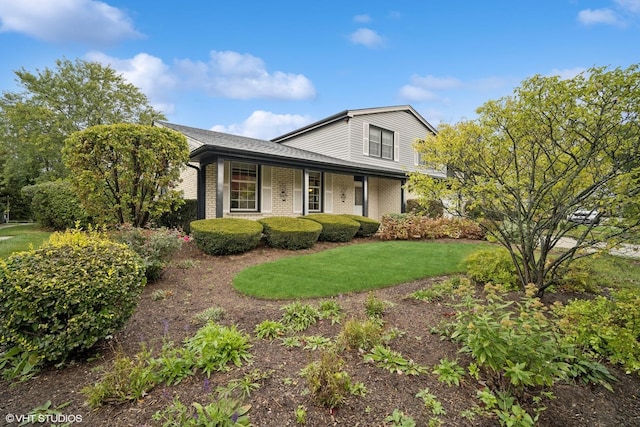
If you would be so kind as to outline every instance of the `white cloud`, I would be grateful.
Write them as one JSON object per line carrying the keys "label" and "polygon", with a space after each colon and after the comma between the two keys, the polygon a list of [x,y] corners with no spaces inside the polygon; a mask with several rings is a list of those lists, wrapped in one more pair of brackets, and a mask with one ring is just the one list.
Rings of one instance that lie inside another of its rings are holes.
{"label": "white cloud", "polygon": [[371,21],[371,17],[370,16],[366,14],[361,14],[363,15],[357,15],[353,18],[354,22],[363,23],[367,23]]}
{"label": "white cloud", "polygon": [[440,91],[459,88],[462,84],[461,80],[451,77],[447,77],[441,78],[430,75],[423,76],[413,75],[410,79],[410,84],[404,85],[400,90],[399,94],[402,98],[412,102],[435,101],[441,101],[444,99],[436,91]]}
{"label": "white cloud", "polygon": [[562,79],[571,79],[587,70],[582,67],[575,67],[568,69],[552,69],[548,76],[558,76]]}
{"label": "white cloud", "polygon": [[176,76],[172,74],[171,70],[161,59],[145,53],[141,53],[130,59],[122,59],[111,57],[99,52],[91,52],[85,56],[87,60],[98,62],[104,65],[108,65],[124,77],[126,81],[139,88],[149,99],[152,106],[166,113],[170,113],[174,111],[174,106],[168,99],[168,92],[174,89],[178,83]]}
{"label": "white cloud", "polygon": [[268,140],[304,126],[312,122],[311,118],[307,116],[287,114],[275,114],[267,111],[257,110],[252,113],[246,120],[239,124],[223,125],[216,125],[210,128],[215,131]]}
{"label": "white cloud", "polygon": [[374,31],[370,29],[366,28],[360,28],[350,35],[350,39],[352,43],[356,44],[360,44],[365,46],[371,48],[379,47],[384,45],[384,39]]}
{"label": "white cloud", "polygon": [[271,74],[267,71],[263,60],[250,54],[242,54],[231,51],[211,51],[209,62],[193,61],[188,59],[177,61],[176,66],[177,70],[190,85],[191,87],[205,89],[211,96],[219,96],[237,99],[264,98],[277,99],[307,99],[315,97],[316,91],[311,81],[303,75],[276,71]]}
{"label": "white cloud", "polygon": [[617,15],[613,10],[609,9],[586,9],[579,12],[578,17],[578,21],[586,25],[604,24],[615,25],[620,25],[621,23]]}
{"label": "white cloud", "polygon": [[640,0],[615,0],[615,3],[623,10],[630,13],[635,14],[640,14]]}
{"label": "white cloud", "polygon": [[0,5],[0,32],[19,32],[44,41],[53,42],[81,42],[90,44],[104,45],[116,42],[129,38],[138,38],[142,35],[136,31],[130,18],[121,10],[99,1],[89,0],[59,0],[55,1],[31,0],[1,0]]}

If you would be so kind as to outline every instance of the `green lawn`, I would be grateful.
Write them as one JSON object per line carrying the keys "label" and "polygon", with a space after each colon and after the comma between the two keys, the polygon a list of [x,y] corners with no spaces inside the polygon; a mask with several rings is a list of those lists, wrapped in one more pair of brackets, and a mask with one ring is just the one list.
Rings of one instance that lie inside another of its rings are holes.
{"label": "green lawn", "polygon": [[0,227],[0,236],[12,236],[8,239],[0,240],[0,258],[6,258],[13,252],[28,250],[31,243],[35,247],[40,246],[43,242],[47,240],[51,233],[43,230],[36,224],[26,224],[28,225],[4,226]]}
{"label": "green lawn", "polygon": [[593,273],[590,278],[597,286],[620,289],[640,289],[640,259],[622,257],[607,255],[597,255],[599,256],[588,257],[583,260],[591,269]]}
{"label": "green lawn", "polygon": [[248,268],[240,272],[233,280],[234,287],[241,292],[255,297],[267,299],[288,299],[324,297],[353,292],[358,292],[390,286],[422,278],[463,272],[462,260],[471,252],[487,247],[488,243],[452,243],[404,241],[391,241],[345,246],[313,254],[290,257]]}

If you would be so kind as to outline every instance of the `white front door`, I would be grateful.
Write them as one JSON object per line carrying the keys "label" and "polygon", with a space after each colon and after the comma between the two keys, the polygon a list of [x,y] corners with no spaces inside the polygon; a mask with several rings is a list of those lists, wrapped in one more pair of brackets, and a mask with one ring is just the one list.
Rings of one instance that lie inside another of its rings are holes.
{"label": "white front door", "polygon": [[355,198],[354,209],[353,214],[363,216],[363,204],[364,196],[363,185],[362,181],[354,181]]}

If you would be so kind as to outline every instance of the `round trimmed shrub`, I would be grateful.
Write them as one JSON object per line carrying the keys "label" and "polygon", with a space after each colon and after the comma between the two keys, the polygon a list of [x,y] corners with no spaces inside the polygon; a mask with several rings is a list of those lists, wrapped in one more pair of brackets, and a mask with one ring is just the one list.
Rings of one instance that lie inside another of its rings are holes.
{"label": "round trimmed shrub", "polygon": [[310,214],[301,218],[316,221],[322,225],[322,231],[318,239],[322,241],[339,242],[349,242],[356,234],[360,227],[360,223],[343,215],[325,214]]}
{"label": "round trimmed shrub", "polygon": [[232,218],[217,218],[213,219],[208,219],[198,220],[191,222],[191,234],[194,241],[199,248],[207,254],[216,255],[226,255],[246,252],[256,247],[260,240],[263,230],[263,226],[260,222],[246,219]]}
{"label": "round trimmed shrub", "polygon": [[295,250],[311,248],[318,239],[323,227],[318,222],[305,219],[289,217],[268,217],[258,221],[263,225],[267,243],[270,247]]}
{"label": "round trimmed shrub", "polygon": [[55,233],[40,248],[14,254],[8,257],[6,262],[0,262],[0,307],[3,313],[0,325],[0,348],[18,348],[21,354],[35,355],[40,362],[51,362],[64,360],[73,353],[90,348],[99,340],[119,330],[132,314],[139,301],[140,295],[146,282],[144,266],[139,256],[125,245],[111,241],[101,233],[70,230],[64,233]]}
{"label": "round trimmed shrub", "polygon": [[344,214],[342,215],[357,222],[361,225],[360,226],[356,234],[357,237],[369,237],[374,235],[378,230],[380,226],[380,222],[367,217],[351,214]]}

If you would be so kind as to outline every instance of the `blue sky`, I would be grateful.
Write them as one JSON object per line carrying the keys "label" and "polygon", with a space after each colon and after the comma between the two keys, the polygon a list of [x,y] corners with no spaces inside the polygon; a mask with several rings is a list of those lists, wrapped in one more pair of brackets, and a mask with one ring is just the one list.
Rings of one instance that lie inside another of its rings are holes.
{"label": "blue sky", "polygon": [[0,0],[0,91],[17,91],[14,71],[23,68],[31,72],[55,67],[56,58],[95,60],[111,66],[146,93],[151,103],[173,123],[268,139],[347,109],[410,104],[434,126],[475,118],[475,109],[487,101],[509,95],[523,80],[536,74],[570,77],[593,66],[626,67],[640,61],[640,0],[566,0],[332,1],[196,1],[166,2],[135,0]]}

